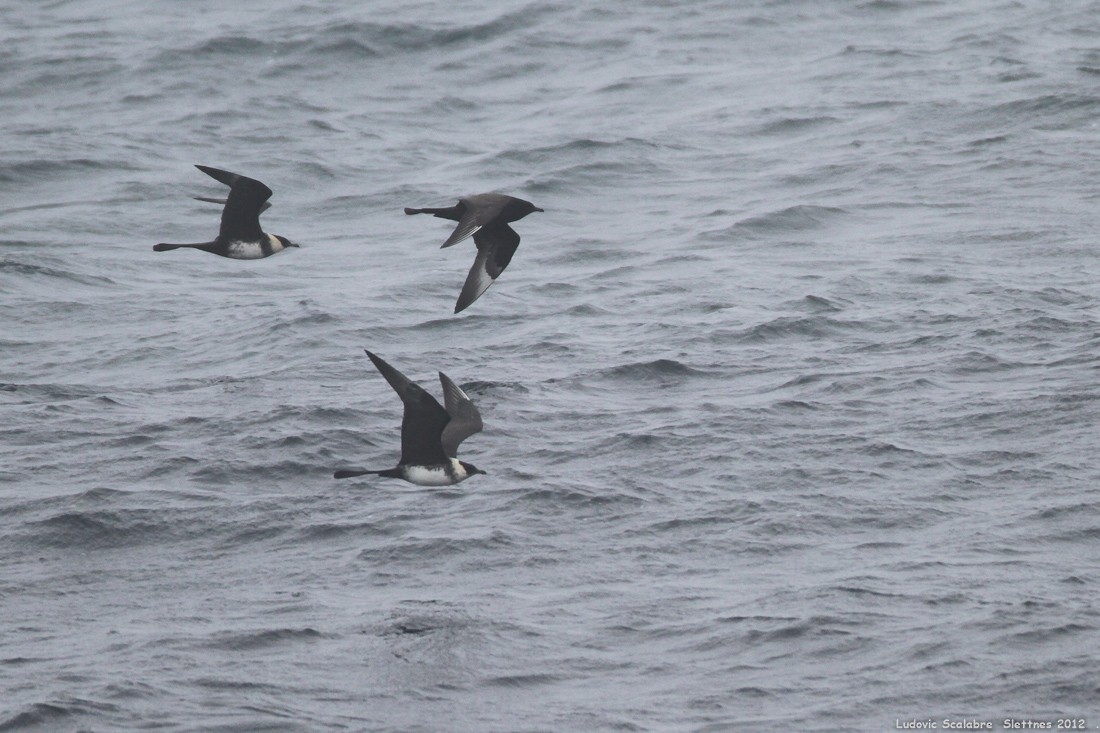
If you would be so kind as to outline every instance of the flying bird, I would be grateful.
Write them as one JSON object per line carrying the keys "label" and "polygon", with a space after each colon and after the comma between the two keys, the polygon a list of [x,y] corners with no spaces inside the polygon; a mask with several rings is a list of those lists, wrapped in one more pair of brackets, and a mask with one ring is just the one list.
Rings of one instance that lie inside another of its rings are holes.
{"label": "flying bird", "polygon": [[545,211],[528,201],[498,193],[485,193],[460,198],[457,205],[444,208],[404,208],[406,215],[427,214],[459,222],[441,248],[451,247],[472,235],[478,251],[453,311],[458,314],[481,296],[509,264],[520,242],[520,235],[507,224],[520,220],[531,213]]}
{"label": "flying bird", "polygon": [[426,486],[443,486],[457,484],[473,475],[487,473],[471,464],[457,459],[457,449],[464,439],[482,430],[483,424],[480,414],[463,390],[443,373],[438,372],[444,393],[446,409],[429,393],[379,357],[367,350],[367,355],[401,399],[404,407],[401,431],[401,457],[396,467],[382,470],[349,469],[337,470],[332,477],[339,479],[371,474],[392,478],[400,478],[417,485]]}
{"label": "flying bird", "polygon": [[270,206],[267,201],[272,194],[272,190],[260,181],[223,170],[196,164],[198,169],[230,187],[229,196],[224,200],[206,197],[195,197],[200,200],[224,204],[219,234],[213,241],[201,243],[160,243],[153,246],[154,251],[166,251],[181,248],[194,248],[232,259],[260,259],[297,245],[284,237],[263,232],[259,223],[259,215]]}

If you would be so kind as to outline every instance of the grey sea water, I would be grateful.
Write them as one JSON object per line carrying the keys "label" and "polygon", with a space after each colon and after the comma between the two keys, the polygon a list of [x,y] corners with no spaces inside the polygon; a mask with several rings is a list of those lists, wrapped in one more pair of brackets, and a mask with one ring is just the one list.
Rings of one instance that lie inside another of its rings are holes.
{"label": "grey sea water", "polygon": [[[921,2],[463,3],[420,1],[246,3],[56,0],[0,4],[0,731],[870,731],[1070,720],[1070,729],[1099,727],[1100,557],[1100,259],[1096,242],[1100,132],[1100,2]],[[438,369],[466,387],[487,425],[461,454],[490,473],[443,490],[376,479],[332,481],[339,465],[393,466],[399,452],[400,402],[361,351],[368,347],[438,394]],[[474,252],[471,243],[440,251],[449,223],[400,213],[489,189],[524,197],[547,210],[518,224],[523,241],[508,271],[466,313],[450,314]],[[190,197],[225,193],[195,162],[256,176],[275,191],[263,226],[304,246],[265,260],[241,263],[191,251],[153,253],[152,243],[213,237],[219,209]]]}

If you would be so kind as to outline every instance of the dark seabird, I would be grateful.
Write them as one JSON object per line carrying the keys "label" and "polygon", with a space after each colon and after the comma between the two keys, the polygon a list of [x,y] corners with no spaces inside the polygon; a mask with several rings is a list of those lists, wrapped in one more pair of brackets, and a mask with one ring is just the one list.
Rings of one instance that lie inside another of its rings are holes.
{"label": "dark seabird", "polygon": [[380,470],[348,469],[335,471],[334,478],[339,479],[371,474],[400,479],[422,486],[442,486],[456,484],[475,474],[487,473],[470,464],[456,458],[458,447],[464,439],[482,430],[482,419],[476,407],[459,387],[441,371],[439,376],[444,392],[446,408],[442,407],[434,397],[386,362],[368,350],[367,355],[402,400],[404,407],[401,434],[401,456],[397,467]]}
{"label": "dark seabird", "polygon": [[230,187],[230,194],[223,200],[198,196],[199,200],[224,203],[219,234],[212,242],[183,244],[161,243],[154,245],[154,251],[165,251],[180,248],[195,248],[225,257],[236,259],[259,259],[298,245],[283,237],[263,232],[259,223],[259,215],[270,206],[267,201],[272,194],[272,190],[260,181],[226,171],[196,164],[198,169]]}
{"label": "dark seabird", "polygon": [[460,198],[456,206],[444,208],[404,208],[406,214],[431,214],[437,217],[457,221],[458,225],[441,247],[446,249],[472,235],[478,252],[455,306],[455,313],[459,313],[480,297],[509,264],[520,242],[520,237],[508,224],[519,220],[531,213],[545,211],[528,201],[497,193],[484,193]]}

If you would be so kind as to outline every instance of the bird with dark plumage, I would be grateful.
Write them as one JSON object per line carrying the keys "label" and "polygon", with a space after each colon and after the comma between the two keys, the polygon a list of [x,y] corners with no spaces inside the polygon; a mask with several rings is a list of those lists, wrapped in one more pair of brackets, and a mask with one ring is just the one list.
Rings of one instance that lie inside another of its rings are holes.
{"label": "bird with dark plumage", "polygon": [[270,206],[267,201],[272,194],[272,190],[260,181],[223,170],[196,164],[199,170],[230,187],[229,196],[223,200],[206,197],[195,197],[200,200],[224,204],[219,233],[216,239],[210,242],[181,244],[173,243],[159,243],[153,246],[154,251],[166,251],[181,248],[194,248],[232,259],[260,259],[277,253],[289,247],[299,247],[287,238],[263,232],[259,223],[259,215]]}
{"label": "bird with dark plumage", "polygon": [[403,417],[401,431],[401,457],[396,467],[382,470],[350,469],[337,470],[332,477],[337,479],[354,477],[369,474],[402,479],[421,486],[443,486],[456,484],[473,475],[487,473],[469,463],[457,460],[457,448],[467,437],[481,431],[483,426],[480,414],[465,392],[443,373],[438,373],[444,392],[446,409],[429,393],[379,357],[367,350],[367,355],[403,402]]}
{"label": "bird with dark plumage", "polygon": [[499,193],[485,193],[460,198],[457,205],[444,208],[404,208],[406,214],[429,214],[459,223],[441,248],[450,247],[472,235],[478,252],[457,301],[454,312],[461,312],[481,296],[509,264],[520,242],[520,237],[508,224],[519,220],[531,213],[545,211],[528,201]]}

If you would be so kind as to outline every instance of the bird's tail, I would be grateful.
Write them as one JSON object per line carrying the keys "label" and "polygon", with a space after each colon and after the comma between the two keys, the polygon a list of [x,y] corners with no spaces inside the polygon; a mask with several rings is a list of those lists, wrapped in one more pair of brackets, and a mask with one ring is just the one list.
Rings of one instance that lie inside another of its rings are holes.
{"label": "bird's tail", "polygon": [[201,243],[158,243],[153,246],[153,250],[159,252],[172,250],[180,248],[195,248],[204,249],[209,247],[214,243],[210,242],[205,242]]}
{"label": "bird's tail", "polygon": [[342,469],[334,472],[333,477],[335,479],[340,479],[356,477],[369,474],[374,474],[379,473],[376,471],[357,469]]}
{"label": "bird's tail", "polygon": [[457,221],[460,217],[459,208],[454,206],[453,207],[433,208],[414,208],[406,207],[404,211],[406,215],[423,214],[430,214],[441,218],[445,218]]}
{"label": "bird's tail", "polygon": [[342,469],[334,472],[333,477],[335,479],[349,478],[372,474],[377,475],[384,475],[386,470],[347,469]]}

